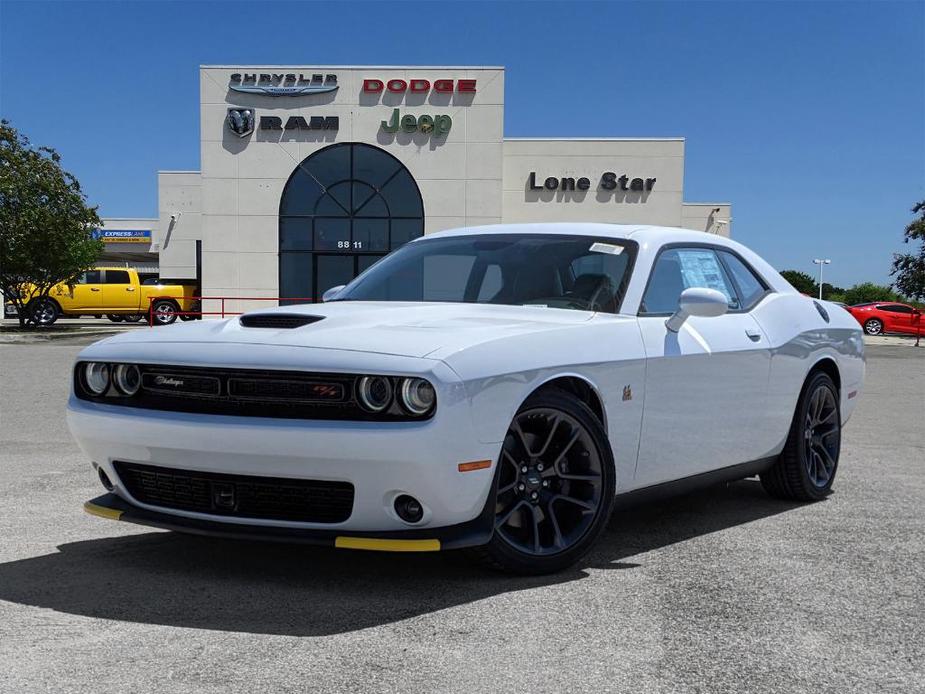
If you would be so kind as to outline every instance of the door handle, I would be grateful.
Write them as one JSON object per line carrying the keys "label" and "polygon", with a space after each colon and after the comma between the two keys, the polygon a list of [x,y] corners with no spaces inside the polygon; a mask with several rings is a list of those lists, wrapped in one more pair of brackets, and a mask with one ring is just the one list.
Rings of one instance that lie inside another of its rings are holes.
{"label": "door handle", "polygon": [[95,292],[99,292],[100,290],[101,289],[96,287],[92,287],[91,286],[90,291]]}
{"label": "door handle", "polygon": [[127,286],[126,291],[132,292],[135,291],[135,288],[133,287],[128,287]]}
{"label": "door handle", "polygon": [[762,334],[758,331],[747,329],[745,331],[747,336],[753,341],[756,342],[760,341],[762,338]]}

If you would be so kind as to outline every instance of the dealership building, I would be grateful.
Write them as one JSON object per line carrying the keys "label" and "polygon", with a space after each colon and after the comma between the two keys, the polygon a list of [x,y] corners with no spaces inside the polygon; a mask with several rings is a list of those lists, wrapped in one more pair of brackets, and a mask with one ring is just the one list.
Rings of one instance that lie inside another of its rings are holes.
{"label": "dealership building", "polygon": [[[113,233],[150,230],[144,251],[157,260],[161,277],[198,279],[203,296],[317,298],[330,286],[343,284],[386,253],[423,234],[454,227],[512,222],[583,221],[681,226],[727,236],[730,232],[730,204],[684,202],[684,138],[504,138],[505,70],[496,67],[254,66],[201,66],[200,71],[200,170],[158,172],[158,220],[106,220],[108,250],[130,238]],[[248,301],[234,304],[239,310],[262,304]],[[141,250],[137,235],[128,250]]]}

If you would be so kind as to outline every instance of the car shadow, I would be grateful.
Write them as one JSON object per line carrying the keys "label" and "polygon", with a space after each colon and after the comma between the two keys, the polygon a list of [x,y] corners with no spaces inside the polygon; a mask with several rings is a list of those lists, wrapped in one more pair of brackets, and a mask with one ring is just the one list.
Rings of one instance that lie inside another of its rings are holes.
{"label": "car shadow", "polygon": [[53,609],[64,613],[129,622],[264,634],[313,636],[343,633],[388,623],[505,593],[579,580],[600,569],[631,570],[640,565],[631,559],[646,552],[790,510],[796,505],[767,497],[757,481],[746,480],[617,512],[592,552],[573,569],[547,577],[511,577],[470,563],[464,553],[400,554],[348,551],[314,547],[210,539],[165,532],[152,532],[63,544],[56,553],[0,564],[0,600]]}

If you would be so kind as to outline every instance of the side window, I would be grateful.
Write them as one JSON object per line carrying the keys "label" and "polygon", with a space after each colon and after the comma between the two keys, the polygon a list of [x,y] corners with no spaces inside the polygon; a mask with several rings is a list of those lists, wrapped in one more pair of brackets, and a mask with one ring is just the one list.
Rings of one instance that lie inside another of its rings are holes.
{"label": "side window", "polygon": [[894,305],[892,308],[893,311],[899,313],[913,313],[913,309],[911,307],[900,305]]}
{"label": "side window", "polygon": [[78,284],[97,284],[101,283],[101,271],[97,270],[92,270],[84,273],[78,282]]}
{"label": "side window", "polygon": [[130,284],[130,277],[128,271],[118,270],[105,270],[105,284]]}
{"label": "side window", "polygon": [[676,311],[681,292],[689,288],[707,288],[719,291],[726,297],[730,309],[738,309],[740,304],[731,281],[725,271],[715,251],[704,248],[669,249],[660,254],[653,269],[641,308],[642,313],[669,314]]}
{"label": "side window", "polygon": [[737,256],[729,252],[719,251],[739,291],[742,306],[746,308],[751,307],[764,293],[768,287],[754,272],[754,271]]}

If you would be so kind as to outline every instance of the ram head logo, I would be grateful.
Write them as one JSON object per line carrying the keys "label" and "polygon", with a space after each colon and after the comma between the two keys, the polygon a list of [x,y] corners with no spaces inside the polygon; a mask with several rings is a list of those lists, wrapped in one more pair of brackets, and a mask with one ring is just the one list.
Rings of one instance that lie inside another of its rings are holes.
{"label": "ram head logo", "polygon": [[255,110],[247,108],[229,108],[227,115],[227,122],[230,130],[238,136],[243,138],[251,134],[255,130],[256,117]]}

